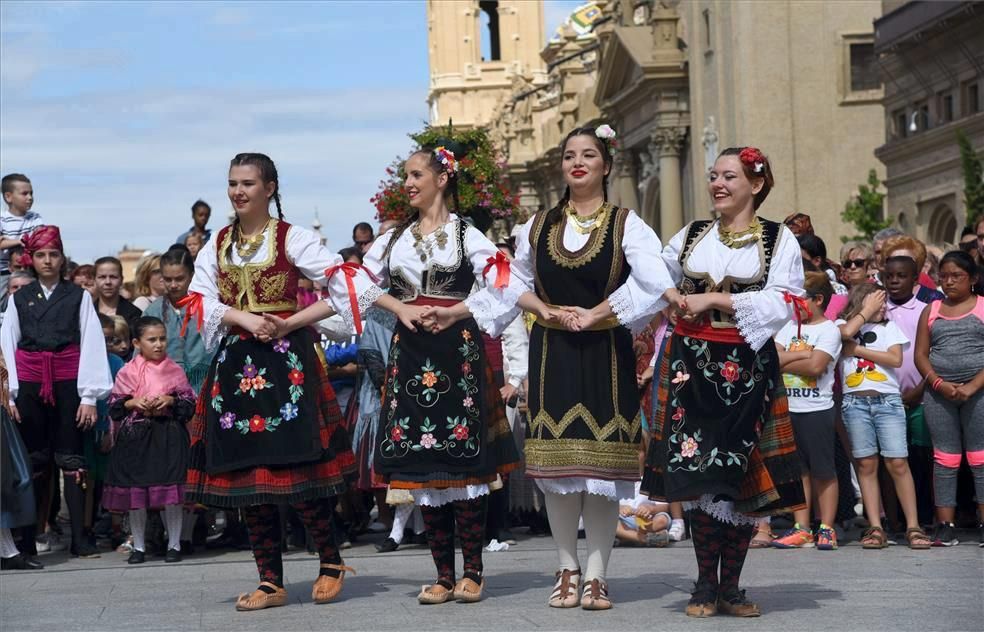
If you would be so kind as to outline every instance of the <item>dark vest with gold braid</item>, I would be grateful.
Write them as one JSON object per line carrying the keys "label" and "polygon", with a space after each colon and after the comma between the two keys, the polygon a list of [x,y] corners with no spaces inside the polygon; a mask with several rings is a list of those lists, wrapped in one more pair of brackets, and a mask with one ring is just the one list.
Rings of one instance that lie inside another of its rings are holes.
{"label": "dark vest with gold braid", "polygon": [[[640,399],[635,376],[635,363],[631,332],[612,318],[589,331],[569,332],[538,321],[532,328],[530,344],[529,403],[531,421],[525,445],[527,475],[536,478],[584,477],[606,480],[637,480],[639,444],[641,439]],[[630,271],[621,247],[628,210],[604,205],[599,225],[591,234],[586,244],[577,252],[568,251],[563,242],[566,219],[546,226],[546,212],[536,216],[529,235],[535,263],[535,288],[540,299],[549,304],[591,308],[607,298],[628,279]]]}

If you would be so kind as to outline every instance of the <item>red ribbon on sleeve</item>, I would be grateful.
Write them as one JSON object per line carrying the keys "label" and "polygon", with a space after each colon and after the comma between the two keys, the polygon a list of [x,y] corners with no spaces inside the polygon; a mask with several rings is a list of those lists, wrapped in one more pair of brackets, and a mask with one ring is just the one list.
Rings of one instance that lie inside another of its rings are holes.
{"label": "red ribbon on sleeve", "polygon": [[180,335],[184,338],[189,321],[194,314],[196,318],[197,329],[200,333],[204,323],[203,295],[196,292],[191,292],[176,303],[179,308],[187,308],[184,317]]}
{"label": "red ribbon on sleeve", "polygon": [[495,256],[488,257],[486,266],[483,271],[484,278],[493,267],[496,269],[496,279],[493,287],[500,289],[506,287],[509,283],[511,273],[509,259],[499,250]]}
{"label": "red ribbon on sleeve", "polygon": [[809,319],[811,313],[808,301],[802,297],[796,296],[787,291],[784,291],[784,299],[787,304],[792,304],[794,313],[797,323],[797,338],[802,339],[801,326],[804,318]]}
{"label": "red ribbon on sleeve", "polygon": [[358,300],[353,279],[363,267],[358,264],[353,262],[346,262],[331,267],[325,270],[326,279],[330,280],[334,274],[340,271],[344,273],[353,320],[357,334],[361,334],[363,330],[360,311],[359,310]]}

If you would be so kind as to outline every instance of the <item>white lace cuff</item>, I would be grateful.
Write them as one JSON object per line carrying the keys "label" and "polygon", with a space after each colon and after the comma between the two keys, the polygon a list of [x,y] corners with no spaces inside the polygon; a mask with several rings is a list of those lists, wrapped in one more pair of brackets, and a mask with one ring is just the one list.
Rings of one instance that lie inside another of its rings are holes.
{"label": "white lace cuff", "polygon": [[[375,303],[385,292],[380,288],[374,284],[368,284],[366,288],[358,297],[358,307],[361,318],[365,311]],[[339,301],[340,305],[336,304],[332,302],[338,313],[344,320],[350,330],[355,331],[355,321],[350,302],[347,295],[343,301]]]}
{"label": "white lace cuff", "polygon": [[633,299],[630,288],[627,284],[623,284],[608,297],[609,306],[620,323],[632,332],[633,336],[638,335],[648,324],[657,310],[653,309],[640,309]]}
{"label": "white lace cuff", "polygon": [[767,323],[763,322],[758,311],[755,306],[756,292],[731,294],[736,324],[739,332],[748,344],[757,352],[773,335]]}
{"label": "white lace cuff", "polygon": [[206,306],[207,316],[204,323],[204,327],[201,333],[206,350],[212,352],[216,350],[221,340],[229,331],[229,326],[223,325],[222,320],[225,314],[232,308],[218,301],[207,301]]}
{"label": "white lace cuff", "polygon": [[519,298],[525,290],[510,284],[500,291],[488,286],[477,291],[470,295],[464,302],[475,319],[480,329],[493,338],[499,337],[505,329],[518,315],[519,309],[517,304]]}

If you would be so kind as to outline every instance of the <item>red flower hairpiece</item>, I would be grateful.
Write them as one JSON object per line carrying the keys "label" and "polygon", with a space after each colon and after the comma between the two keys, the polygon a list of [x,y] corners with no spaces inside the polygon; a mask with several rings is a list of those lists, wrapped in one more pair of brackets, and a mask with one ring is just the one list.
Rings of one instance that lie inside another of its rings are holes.
{"label": "red flower hairpiece", "polygon": [[751,168],[754,173],[759,174],[764,174],[766,160],[765,157],[759,149],[754,147],[745,147],[739,154],[740,161],[745,165]]}

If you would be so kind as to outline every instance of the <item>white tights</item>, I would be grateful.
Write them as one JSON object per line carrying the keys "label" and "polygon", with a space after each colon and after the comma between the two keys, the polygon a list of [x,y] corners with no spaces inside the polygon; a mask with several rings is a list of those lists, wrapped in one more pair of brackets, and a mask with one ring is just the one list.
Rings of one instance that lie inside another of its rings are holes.
{"label": "white tights", "polygon": [[[180,550],[180,542],[183,518],[182,505],[177,504],[164,506],[163,517],[168,536],[168,549]],[[133,548],[142,552],[146,550],[145,540],[147,517],[147,509],[129,510],[130,529],[133,536]]]}
{"label": "white tights", "polygon": [[394,540],[397,544],[400,544],[404,535],[404,530],[408,523],[412,523],[414,533],[419,534],[423,532],[423,520],[418,507],[412,504],[401,504],[396,506],[394,513],[393,524],[389,537]]}
{"label": "white tights", "polygon": [[558,550],[559,565],[561,569],[575,570],[580,568],[577,556],[577,536],[579,519],[583,517],[588,555],[587,566],[582,574],[582,581],[587,582],[596,579],[604,581],[613,544],[618,520],[618,503],[605,496],[590,494],[586,492],[559,494],[547,492],[545,496],[546,508],[553,537]]}

